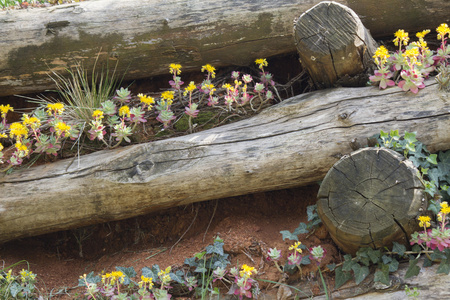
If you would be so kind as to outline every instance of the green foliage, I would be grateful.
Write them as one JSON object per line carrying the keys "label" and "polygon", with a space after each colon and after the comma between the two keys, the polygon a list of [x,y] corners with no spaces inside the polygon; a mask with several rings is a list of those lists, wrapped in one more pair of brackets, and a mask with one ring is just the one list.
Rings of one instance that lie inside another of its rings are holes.
{"label": "green foliage", "polygon": [[308,223],[305,223],[301,222],[297,228],[291,233],[291,232],[287,230],[279,231],[282,235],[283,240],[287,239],[292,240],[298,241],[298,235],[308,233],[311,229],[315,229],[316,228],[321,224],[321,220],[317,212],[317,205],[311,205],[307,207],[307,217]]}
{"label": "green foliage", "polygon": [[36,275],[32,272],[28,270],[22,269],[18,275],[13,274],[13,267],[14,267],[25,261],[21,261],[1,270],[0,271],[0,299],[4,300],[15,299],[36,299],[39,292],[35,285],[36,281]]}
{"label": "green foliage", "polygon": [[[405,132],[403,136],[400,136],[398,130],[392,130],[388,133],[381,130],[379,135],[374,136],[378,141],[378,145],[394,150],[402,154],[407,158],[421,171],[421,175],[425,186],[425,191],[432,197],[439,195],[445,201],[450,200],[450,192],[448,188],[450,185],[450,150],[445,151],[441,151],[437,154],[432,154],[427,150],[425,145],[416,139],[416,132]],[[439,212],[440,208],[433,199],[431,200],[429,209],[435,213]]]}

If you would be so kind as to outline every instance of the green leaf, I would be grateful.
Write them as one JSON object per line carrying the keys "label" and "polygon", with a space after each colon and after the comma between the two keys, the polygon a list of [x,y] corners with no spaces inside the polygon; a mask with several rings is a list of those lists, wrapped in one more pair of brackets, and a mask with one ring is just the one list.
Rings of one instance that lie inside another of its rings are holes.
{"label": "green leaf", "polygon": [[199,273],[203,273],[207,272],[207,269],[205,267],[199,266],[194,270],[194,272]]}
{"label": "green leaf", "polygon": [[348,254],[344,256],[345,261],[344,262],[342,266],[342,270],[345,271],[351,271],[353,266],[353,265],[358,264],[357,262],[352,259],[351,255]]}
{"label": "green leaf", "polygon": [[390,132],[390,136],[395,140],[399,140],[400,138],[399,131],[397,130],[391,130]]}
{"label": "green leaf", "polygon": [[15,300],[17,295],[22,289],[21,285],[20,285],[16,282],[12,282],[10,286],[9,285],[9,290],[11,294],[11,295]]}
{"label": "green leaf", "polygon": [[411,152],[415,152],[415,145],[410,143],[407,143],[405,146],[406,149]]}
{"label": "green leaf", "polygon": [[317,204],[313,205],[307,206],[307,213],[308,221],[314,220],[313,219],[318,217],[318,215],[316,211],[317,207]]}
{"label": "green leaf", "polygon": [[426,257],[424,259],[423,267],[428,267],[432,266],[433,263],[434,262]]}
{"label": "green leaf", "polygon": [[437,274],[442,273],[446,274],[447,276],[450,272],[450,264],[448,260],[446,259],[444,260],[442,260],[436,272]]}
{"label": "green leaf", "polygon": [[394,258],[393,257],[392,262],[391,262],[387,264],[389,267],[389,272],[393,272],[397,271],[399,266],[399,262]]}
{"label": "green leaf", "polygon": [[293,233],[296,235],[308,233],[307,226],[305,223],[300,223],[298,227],[295,229]]}
{"label": "green leaf", "polygon": [[145,267],[141,269],[142,273],[143,276],[148,278],[152,278],[154,279],[158,278],[157,273],[158,275],[158,272],[154,273],[154,272],[151,268],[147,267]]}
{"label": "green leaf", "polygon": [[334,263],[326,265],[327,268],[331,271],[332,271],[336,268],[336,264]]}
{"label": "green leaf", "polygon": [[335,288],[337,289],[343,285],[353,277],[351,273],[350,272],[346,272],[342,270],[342,267],[339,267],[335,269]]}
{"label": "green leaf", "polygon": [[298,239],[297,235],[295,235],[289,231],[288,230],[284,230],[279,232],[283,235],[282,236],[283,242],[286,239],[298,241]]}
{"label": "green leaf", "polygon": [[416,135],[416,133],[414,132],[406,132],[406,130],[404,134],[404,138],[408,143],[412,144],[416,142],[417,142]]}
{"label": "green leaf", "polygon": [[126,285],[129,285],[131,281],[131,278],[135,277],[137,274],[132,266],[127,268],[123,267],[116,267],[117,272],[118,271],[121,271],[125,276],[124,282],[122,282]]}
{"label": "green leaf", "polygon": [[389,266],[384,264],[381,264],[381,269],[379,269],[375,272],[374,279],[375,282],[380,282],[386,285],[388,285],[390,284],[389,273]]}
{"label": "green leaf", "polygon": [[380,138],[384,140],[387,139],[388,139],[389,135],[388,133],[384,132],[382,131],[384,130],[380,130]]}
{"label": "green leaf", "polygon": [[414,259],[409,261],[409,265],[408,270],[407,270],[405,275],[405,279],[412,278],[410,277],[417,276],[420,272],[420,267],[417,266],[418,260],[419,259]]}
{"label": "green leaf", "polygon": [[192,267],[193,266],[197,266],[196,257],[192,257],[190,258],[186,258],[184,262],[184,264],[188,265]]}
{"label": "green leaf", "polygon": [[206,251],[201,251],[203,252],[199,252],[195,254],[194,253],[194,257],[200,260],[201,259],[206,255]]}
{"label": "green leaf", "polygon": [[223,247],[224,243],[222,242],[214,242],[214,244],[206,247],[206,254],[217,254],[221,256],[225,254],[224,253]]}
{"label": "green leaf", "polygon": [[371,250],[368,250],[368,254],[370,258],[373,263],[373,264],[377,264],[381,259],[381,251],[379,250],[373,250],[372,248],[368,248]]}
{"label": "green leaf", "polygon": [[358,264],[356,264],[352,266],[352,269],[354,273],[355,279],[356,284],[358,284],[364,280],[370,272],[368,267],[366,266],[361,266]]}
{"label": "green leaf", "polygon": [[394,252],[398,254],[399,256],[403,256],[406,250],[406,247],[404,245],[400,244],[399,243],[394,241],[393,243],[393,247],[392,252]]}
{"label": "green leaf", "polygon": [[411,251],[416,253],[420,253],[422,249],[420,246],[421,245],[414,244],[411,250]]}
{"label": "green leaf", "polygon": [[437,155],[435,154],[430,154],[427,158],[426,160],[431,163],[435,165],[439,164],[437,162]]}
{"label": "green leaf", "polygon": [[185,280],[184,282],[184,273],[180,270],[179,270],[175,273],[171,272],[170,274],[169,272],[169,275],[171,279],[172,280],[177,282],[181,284],[184,284]]}
{"label": "green leaf", "polygon": [[432,260],[443,260],[447,259],[447,256],[437,248],[436,248],[430,256]]}
{"label": "green leaf", "polygon": [[[95,276],[93,271],[90,272],[90,273],[86,275],[86,279],[87,283],[91,284],[101,282],[101,277],[99,276]],[[86,287],[86,283],[85,280],[80,278],[78,281],[79,282],[78,286],[82,287]]]}

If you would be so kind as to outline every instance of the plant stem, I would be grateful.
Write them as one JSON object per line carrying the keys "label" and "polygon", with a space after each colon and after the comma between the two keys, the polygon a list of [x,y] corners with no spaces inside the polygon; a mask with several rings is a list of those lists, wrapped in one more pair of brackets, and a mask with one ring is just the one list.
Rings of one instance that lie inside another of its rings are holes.
{"label": "plant stem", "polygon": [[322,283],[322,284],[324,288],[325,295],[327,300],[329,300],[329,297],[326,283],[323,277],[320,267],[318,267],[320,276]]}

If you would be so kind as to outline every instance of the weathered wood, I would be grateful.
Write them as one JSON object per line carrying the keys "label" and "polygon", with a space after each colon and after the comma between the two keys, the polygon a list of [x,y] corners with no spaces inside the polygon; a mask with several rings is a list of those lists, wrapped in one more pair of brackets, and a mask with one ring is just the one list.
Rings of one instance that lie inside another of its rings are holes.
{"label": "weathered wood", "polygon": [[[118,73],[123,74],[128,70],[125,79],[138,79],[167,73],[167,65],[175,62],[184,65],[184,71],[194,70],[198,71],[203,64],[210,63],[217,67],[228,65],[249,65],[256,58],[294,52],[292,21],[321,0],[261,0],[257,1],[235,0],[222,1],[208,0],[172,0],[168,1],[148,0],[92,0],[47,8],[7,11],[0,11],[0,96],[38,92],[55,87],[47,74],[49,70],[63,72],[65,67],[73,66],[78,60],[90,71],[101,48],[101,59],[119,59]],[[390,36],[399,28],[414,32],[427,28],[434,30],[441,22],[450,22],[450,2],[437,0],[420,1],[404,4],[403,0],[358,1],[354,0],[337,1],[348,6],[357,13],[374,37]]]}
{"label": "weathered wood", "polygon": [[382,130],[417,131],[417,136],[432,151],[450,149],[450,108],[449,93],[437,90],[437,84],[428,82],[427,86],[416,95],[404,92],[397,88],[382,90],[373,87],[361,88],[342,88],[326,90],[296,96],[268,109],[252,118],[217,128],[181,137],[90,154],[82,157],[71,164],[71,160],[65,160],[2,176],[0,180],[0,242],[39,234],[135,216],[168,207],[213,199],[293,187],[310,184],[322,179],[334,163],[343,155],[352,152],[352,147],[359,143],[364,144],[367,138]]}
{"label": "weathered wood", "polygon": [[419,229],[417,219],[427,208],[427,198],[424,191],[424,186],[418,175],[418,170],[412,163],[403,156],[392,150],[384,148],[364,148],[354,152],[338,161],[328,172],[321,184],[318,194],[318,214],[335,242],[343,251],[354,255],[359,248],[363,247],[382,248],[386,246],[391,248],[393,241],[409,246],[409,238],[412,233]]}
{"label": "weathered wood", "polygon": [[[326,88],[332,86],[339,80],[344,80],[344,77],[351,77],[362,73],[374,65],[372,57],[378,46],[355,12],[349,8],[336,2],[328,1],[323,1],[302,14],[295,23],[294,28],[294,36],[296,43],[302,66],[306,68],[309,74],[317,86]],[[368,80],[368,76],[361,79],[363,85]],[[362,84],[354,83],[357,86]]]}

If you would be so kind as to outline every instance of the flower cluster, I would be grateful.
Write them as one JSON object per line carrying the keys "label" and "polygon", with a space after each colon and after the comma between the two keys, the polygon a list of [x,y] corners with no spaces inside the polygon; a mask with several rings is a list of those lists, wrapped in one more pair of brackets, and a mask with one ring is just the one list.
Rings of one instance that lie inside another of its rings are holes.
{"label": "flower cluster", "polygon": [[376,51],[373,57],[377,68],[372,76],[369,77],[370,81],[379,85],[379,89],[384,89],[390,86],[398,85],[403,91],[410,91],[416,94],[420,89],[425,87],[424,83],[424,79],[428,78],[429,74],[434,71],[439,67],[448,65],[450,56],[450,47],[446,44],[450,33],[447,24],[443,23],[436,30],[438,34],[437,37],[442,43],[435,53],[429,49],[427,43],[424,39],[431,30],[425,30],[416,34],[418,40],[410,43],[410,38],[408,33],[403,30],[398,30],[395,34],[394,44],[399,48],[394,54],[390,55],[388,51],[384,46],[380,46]]}
{"label": "flower cluster", "polygon": [[[56,155],[59,150],[64,139],[77,137],[78,131],[73,128],[63,120],[63,115],[65,108],[63,103],[48,103],[44,110],[41,108],[34,111],[32,116],[24,113],[20,122],[14,122],[8,125],[7,118],[7,113],[15,110],[9,105],[0,105],[0,109],[2,120],[0,124],[0,138],[9,139],[14,147],[11,154],[7,160],[8,166],[1,171],[5,171],[14,166],[21,165],[24,158],[28,157],[33,153],[43,153]],[[4,163],[3,159],[4,155],[2,151],[5,147],[0,142],[0,163]],[[49,128],[49,134],[42,133],[42,127],[44,125]]]}
{"label": "flower cluster", "polygon": [[18,275],[14,275],[12,268],[7,271],[0,271],[0,299],[37,299],[38,290],[35,285],[36,281],[36,274],[28,270],[22,269]]}
{"label": "flower cluster", "polygon": [[438,225],[434,228],[430,229],[431,225],[431,217],[427,216],[419,216],[418,218],[419,224],[424,230],[420,232],[416,232],[411,235],[411,245],[415,244],[419,244],[422,248],[426,250],[430,249],[433,250],[437,248],[440,252],[447,248],[450,248],[450,230],[447,226],[448,222],[448,216],[450,213],[450,208],[447,202],[443,201],[445,202],[440,203],[440,210],[437,215],[437,219]]}
{"label": "flower cluster", "polygon": [[[201,107],[209,106],[233,114],[247,113],[248,107],[256,112],[274,99],[275,84],[272,79],[272,75],[263,69],[268,66],[266,59],[257,59],[255,62],[260,70],[260,82],[256,81],[251,75],[232,72],[232,83],[226,83],[219,87],[212,81],[216,76],[216,68],[209,64],[202,66],[201,71],[206,73],[203,81],[197,84],[193,81],[183,88],[184,83],[180,78],[182,65],[173,63],[169,65],[169,71],[173,76],[169,83],[171,88],[160,93],[158,97],[143,94],[139,93],[136,97],[132,97],[131,92],[126,88],[117,89],[114,96],[100,104],[100,107],[91,107],[87,116],[88,124],[69,117],[69,112],[74,108],[66,108],[62,102],[49,103],[37,109],[29,115],[23,114],[21,122],[7,123],[7,114],[15,110],[9,105],[0,105],[0,139],[9,139],[4,143],[0,143],[0,164],[7,163],[7,167],[3,171],[22,164],[25,158],[29,158],[32,153],[43,153],[57,156],[65,139],[70,138],[78,141],[81,135],[85,131],[91,141],[98,141],[108,148],[115,148],[124,142],[131,143],[130,137],[137,131],[137,126],[146,123],[148,119],[152,117],[162,124],[163,130],[169,128],[177,118],[185,117],[188,121],[190,134],[194,131],[195,125],[192,121],[199,116]],[[181,114],[176,115],[172,107],[174,102],[183,106]],[[14,151],[8,151],[7,160],[2,150],[9,144],[14,145]]]}

